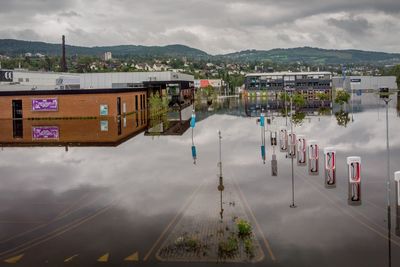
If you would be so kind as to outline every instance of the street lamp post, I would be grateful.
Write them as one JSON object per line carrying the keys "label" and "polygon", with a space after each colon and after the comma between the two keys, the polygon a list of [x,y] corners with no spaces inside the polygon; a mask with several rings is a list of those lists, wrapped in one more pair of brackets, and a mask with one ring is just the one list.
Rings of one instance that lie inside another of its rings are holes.
{"label": "street lamp post", "polygon": [[388,96],[387,98],[383,98],[384,103],[385,101],[386,107],[386,138],[387,158],[387,179],[386,183],[387,191],[387,215],[388,235],[388,266],[391,267],[391,209],[390,194],[391,190],[390,185],[390,160],[389,139],[389,122],[388,115],[389,103],[391,100]]}
{"label": "street lamp post", "polygon": [[[290,208],[296,208],[295,201],[294,182],[294,158],[292,154],[291,157],[291,169],[292,187],[292,202],[290,206]],[[291,136],[290,145],[293,146],[294,146],[293,141],[295,141],[295,139],[293,140],[294,133],[293,130],[293,99],[292,90],[286,89],[287,90],[285,91],[291,92],[290,98],[290,102],[291,122]],[[294,148],[292,146],[292,148],[288,150],[290,151]],[[287,117],[287,111],[286,113],[286,119]],[[286,96],[286,92],[285,93],[285,98]]]}

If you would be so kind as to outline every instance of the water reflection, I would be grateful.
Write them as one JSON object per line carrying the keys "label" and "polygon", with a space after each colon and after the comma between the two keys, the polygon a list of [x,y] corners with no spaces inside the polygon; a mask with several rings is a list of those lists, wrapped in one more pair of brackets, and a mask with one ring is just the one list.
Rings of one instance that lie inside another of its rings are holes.
{"label": "water reflection", "polygon": [[[376,121],[376,109],[366,108],[357,114],[357,122],[346,128],[338,126],[334,116],[326,116],[304,121],[299,128],[304,135],[317,140],[321,148],[334,145],[338,149],[336,190],[317,192],[323,189],[324,176],[309,177],[306,169],[296,168],[296,201],[301,204],[299,209],[288,211],[287,202],[290,191],[290,162],[283,160],[284,154],[275,154],[278,130],[271,129],[270,135],[272,148],[271,175],[260,164],[259,146],[260,142],[259,127],[251,120],[244,118],[243,108],[237,99],[232,99],[229,104],[221,104],[222,108],[216,111],[197,111],[196,119],[202,120],[192,132],[186,130],[181,136],[168,136],[152,139],[139,134],[116,148],[72,148],[69,153],[50,148],[20,148],[6,149],[1,152],[2,183],[0,187],[2,198],[2,219],[15,218],[41,222],[56,215],[86,194],[94,193],[96,198],[89,198],[93,206],[84,206],[86,211],[102,205],[107,199],[118,198],[118,204],[106,215],[62,236],[59,243],[44,243],[26,254],[25,262],[30,263],[32,254],[38,256],[38,262],[43,263],[49,255],[40,256],[44,250],[57,249],[62,252],[50,255],[52,261],[62,261],[55,255],[74,250],[85,251],[96,244],[93,254],[102,253],[104,249],[135,248],[146,253],[178,212],[193,191],[204,179],[212,185],[204,191],[205,198],[210,197],[214,205],[209,214],[202,215],[202,220],[215,222],[221,218],[230,222],[229,203],[231,176],[239,184],[274,252],[282,266],[345,266],[350,265],[381,266],[386,264],[388,251],[385,238],[385,188],[381,170],[385,168],[382,132],[384,121]],[[121,136],[118,136],[118,120],[108,117],[105,124],[98,121],[92,131],[85,127],[93,121],[38,121],[37,126],[52,126],[59,122],[59,139],[32,140],[32,128],[25,125],[30,121],[23,121],[23,135],[28,136],[29,142],[42,143],[56,143],[67,135],[64,123],[77,123],[70,130],[88,137],[93,130],[92,140],[98,142],[106,133],[113,142],[125,136],[123,117],[121,121]],[[345,159],[354,152],[363,157],[363,205],[355,208],[347,206],[347,171]],[[221,128],[224,132],[224,178],[216,180],[214,167],[217,160],[215,130]],[[400,154],[399,123],[390,123],[392,166],[397,168]],[[4,238],[24,230],[21,226],[9,224],[1,227],[0,234]],[[188,154],[190,143],[201,149],[201,158],[194,167]],[[12,122],[2,121],[1,129],[14,143]],[[90,244],[82,242],[71,248],[67,243],[82,235],[87,236]],[[399,247],[393,243],[393,266],[399,262]],[[136,125],[136,116],[126,116],[126,128]],[[395,102],[388,115],[398,120]],[[284,125],[284,118],[276,117],[276,126]],[[104,235],[104,230],[117,241],[110,242]],[[47,137],[55,136],[52,128],[47,128]],[[265,179],[275,174],[279,175],[279,179]],[[268,256],[259,266],[270,263]],[[399,243],[399,238],[393,234],[392,241]],[[40,132],[37,136],[45,136],[43,128]],[[203,206],[194,201],[192,207]],[[82,257],[97,261],[82,253]],[[325,257],[333,253],[339,257]],[[97,244],[110,244],[107,248]],[[190,221],[196,217],[184,217]],[[155,193],[154,188],[163,188]],[[195,208],[191,214],[197,215]]]}
{"label": "water reflection", "polygon": [[347,125],[350,121],[349,113],[344,111],[343,109],[339,109],[341,110],[337,112],[335,112],[335,116],[337,121],[337,124],[340,126],[347,127]]}

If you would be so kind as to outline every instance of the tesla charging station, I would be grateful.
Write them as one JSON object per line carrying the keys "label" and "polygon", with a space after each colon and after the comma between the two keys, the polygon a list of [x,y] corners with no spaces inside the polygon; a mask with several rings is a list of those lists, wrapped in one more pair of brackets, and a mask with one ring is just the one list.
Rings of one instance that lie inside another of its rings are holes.
{"label": "tesla charging station", "polygon": [[309,169],[309,174],[312,175],[319,175],[319,147],[316,140],[310,140],[308,143],[308,149]]}
{"label": "tesla charging station", "polygon": [[279,132],[280,144],[280,151],[282,152],[286,152],[288,149],[288,136],[287,129],[285,127],[281,127]]}
{"label": "tesla charging station", "polygon": [[324,157],[325,165],[324,163],[325,169],[325,187],[329,188],[333,188],[336,187],[336,149],[332,147],[328,147],[324,149]]}
{"label": "tesla charging station", "polygon": [[362,158],[353,156],[354,157],[347,157],[348,173],[348,201],[349,205],[361,205],[361,159]]}
{"label": "tesla charging station", "polygon": [[297,138],[297,165],[300,166],[306,166],[307,151],[306,140],[304,135],[298,135]]}

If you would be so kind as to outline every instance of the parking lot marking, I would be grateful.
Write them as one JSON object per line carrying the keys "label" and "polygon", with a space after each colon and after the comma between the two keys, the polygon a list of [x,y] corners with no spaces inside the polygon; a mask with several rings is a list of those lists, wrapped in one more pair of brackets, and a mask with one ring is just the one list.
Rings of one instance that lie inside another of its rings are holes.
{"label": "parking lot marking", "polygon": [[140,253],[136,252],[131,255],[125,258],[124,261],[139,261],[139,254]]}
{"label": "parking lot marking", "polygon": [[79,255],[80,254],[76,254],[64,260],[64,262],[70,262],[71,261]]}
{"label": "parking lot marking", "polygon": [[20,260],[21,260],[24,255],[25,254],[22,254],[15,256],[7,259],[3,261],[10,264],[14,264],[18,262]]}
{"label": "parking lot marking", "polygon": [[100,262],[108,262],[109,257],[109,253],[107,253],[105,254],[100,257],[99,257],[97,261]]}

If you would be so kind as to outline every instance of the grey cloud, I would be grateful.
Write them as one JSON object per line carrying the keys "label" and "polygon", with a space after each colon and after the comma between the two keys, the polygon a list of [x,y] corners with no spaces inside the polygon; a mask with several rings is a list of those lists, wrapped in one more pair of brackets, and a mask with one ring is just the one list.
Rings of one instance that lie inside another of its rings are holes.
{"label": "grey cloud", "polygon": [[361,35],[365,34],[368,30],[372,28],[372,26],[367,19],[363,18],[359,18],[349,17],[350,18],[336,19],[332,18],[327,20],[329,23],[347,32],[352,35]]}
{"label": "grey cloud", "polygon": [[[106,0],[86,1],[57,1],[43,0],[29,1],[15,0],[2,3],[0,22],[0,38],[18,36],[18,32],[30,30],[33,38],[54,42],[59,40],[59,33],[65,33],[70,44],[87,46],[129,44],[160,45],[180,43],[192,46],[214,54],[254,48],[259,49],[268,49],[278,47],[309,46],[318,46],[324,48],[340,48],[350,45],[354,48],[400,52],[399,38],[390,33],[400,31],[400,2],[396,0],[375,1],[371,0],[342,0],[328,1],[306,0],[302,1],[290,0],[273,1],[269,0],[221,0],[217,1],[207,0],[173,0],[169,1],[155,0],[140,1],[116,0],[111,2]],[[358,39],[348,37],[357,33]],[[368,38],[372,42],[365,42],[364,38]]]}
{"label": "grey cloud", "polygon": [[78,17],[82,16],[78,13],[74,11],[64,11],[60,13],[59,12],[59,16],[66,17]]}

